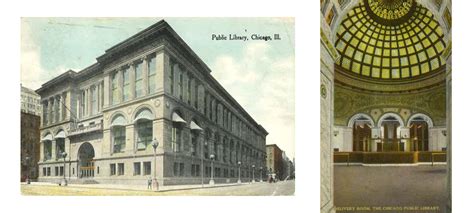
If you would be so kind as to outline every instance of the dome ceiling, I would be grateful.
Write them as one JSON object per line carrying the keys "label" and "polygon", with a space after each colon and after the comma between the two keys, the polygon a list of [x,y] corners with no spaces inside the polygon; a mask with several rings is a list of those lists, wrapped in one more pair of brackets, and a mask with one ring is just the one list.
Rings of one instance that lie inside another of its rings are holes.
{"label": "dome ceiling", "polygon": [[336,44],[340,57],[336,63],[345,70],[364,76],[381,79],[400,79],[414,77],[436,70],[446,63],[441,55],[445,47],[442,30],[432,13],[414,0],[361,0],[360,4],[351,9],[338,28]]}

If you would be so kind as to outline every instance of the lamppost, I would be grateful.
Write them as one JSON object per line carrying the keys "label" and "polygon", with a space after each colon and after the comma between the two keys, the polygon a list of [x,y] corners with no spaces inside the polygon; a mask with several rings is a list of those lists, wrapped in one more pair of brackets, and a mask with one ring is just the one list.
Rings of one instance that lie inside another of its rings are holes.
{"label": "lamppost", "polygon": [[63,154],[62,152],[61,155],[64,161],[63,172],[63,181],[62,185],[65,186],[67,186],[67,182],[65,173],[66,167],[66,160],[67,154],[64,150]]}
{"label": "lamppost", "polygon": [[30,184],[30,181],[31,183],[29,176],[30,176],[30,172],[29,168],[30,170],[29,163],[30,158],[31,157],[27,156],[25,158],[27,170],[26,183],[29,184]]}
{"label": "lamppost", "polygon": [[241,161],[238,161],[238,179],[237,183],[239,183],[240,185],[241,181]]}
{"label": "lamppost", "polygon": [[154,140],[152,142],[152,146],[154,150],[154,177],[152,181],[153,190],[158,191],[159,189],[159,184],[156,177],[157,164],[156,159],[156,150],[159,144],[155,137]]}
{"label": "lamppost", "polygon": [[254,173],[255,167],[255,165],[252,165],[252,183],[255,183]]}
{"label": "lamppost", "polygon": [[260,182],[263,182],[263,168],[261,165],[260,170]]}
{"label": "lamppost", "polygon": [[210,185],[214,185],[215,181],[214,180],[214,165],[213,163],[215,155],[213,154],[210,155],[211,161],[211,178],[209,182]]}

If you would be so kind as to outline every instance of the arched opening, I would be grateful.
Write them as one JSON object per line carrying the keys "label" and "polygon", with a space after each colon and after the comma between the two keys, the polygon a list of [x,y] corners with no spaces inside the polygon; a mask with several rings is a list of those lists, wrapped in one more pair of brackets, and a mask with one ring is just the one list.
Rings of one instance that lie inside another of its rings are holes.
{"label": "arched opening", "polygon": [[49,160],[52,158],[52,139],[53,139],[52,135],[48,133],[43,137],[41,141],[42,141],[43,145],[43,159],[44,161]]}
{"label": "arched opening", "polygon": [[126,141],[125,126],[127,122],[123,115],[116,115],[112,121],[111,126],[112,138],[111,136],[112,141],[113,147],[112,146],[113,153],[117,153],[125,151]]}
{"label": "arched opening", "polygon": [[411,120],[410,126],[410,141],[411,141],[413,145],[413,149],[410,151],[428,151],[429,149],[429,135],[428,130],[429,126],[427,122],[423,117],[416,117]]}
{"label": "arched opening", "polygon": [[392,151],[404,151],[406,146],[402,143],[400,143],[400,128],[402,125],[399,120],[395,117],[390,115],[390,116],[385,117],[381,122],[381,143],[377,143],[377,151],[385,151],[383,152]]}
{"label": "arched opening", "polygon": [[94,165],[94,160],[95,154],[93,146],[90,143],[86,142],[81,145],[78,152],[78,177],[81,178],[87,178],[94,177],[95,166]]}
{"label": "arched opening", "polygon": [[145,150],[151,143],[153,139],[153,115],[152,113],[149,109],[146,108],[139,110],[135,117],[134,122],[136,134],[135,133],[136,137],[135,139],[136,143],[136,149],[139,150]]}
{"label": "arched opening", "polygon": [[368,119],[364,118],[359,118],[353,125],[353,151],[370,151],[371,130],[371,127]]}
{"label": "arched opening", "polygon": [[172,113],[172,129],[171,134],[172,132],[171,139],[171,143],[173,152],[179,152],[183,151],[183,149],[182,132],[183,128],[187,123],[183,118],[182,113],[181,113],[177,110]]}

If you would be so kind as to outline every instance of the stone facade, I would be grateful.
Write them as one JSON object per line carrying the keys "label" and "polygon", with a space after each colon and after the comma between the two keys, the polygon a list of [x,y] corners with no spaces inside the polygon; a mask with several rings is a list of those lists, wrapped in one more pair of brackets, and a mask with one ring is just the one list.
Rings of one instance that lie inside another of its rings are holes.
{"label": "stone facade", "polygon": [[[216,183],[236,182],[241,169],[241,181],[250,181],[253,167],[265,169],[265,143],[267,132],[225,90],[211,75],[209,69],[165,21],[160,21],[147,29],[120,43],[107,50],[104,55],[98,57],[96,63],[79,72],[69,71],[47,82],[37,91],[41,96],[44,109],[41,132],[42,140],[40,166],[40,181],[59,181],[64,174],[68,180],[81,182],[88,181],[103,183],[138,184],[146,184],[147,178],[156,175],[160,185],[208,183],[212,174]],[[152,143],[158,142],[155,159]],[[68,154],[65,159],[57,154],[64,151]]]}

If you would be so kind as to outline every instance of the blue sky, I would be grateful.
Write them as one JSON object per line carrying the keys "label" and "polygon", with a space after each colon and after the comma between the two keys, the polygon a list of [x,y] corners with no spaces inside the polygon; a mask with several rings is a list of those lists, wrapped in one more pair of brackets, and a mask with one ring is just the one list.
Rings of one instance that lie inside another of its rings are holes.
{"label": "blue sky", "polygon": [[[246,110],[254,119],[265,127],[269,133],[266,144],[277,144],[286,152],[289,157],[294,157],[294,84],[295,80],[294,71],[294,19],[290,18],[165,18],[170,25],[210,68],[213,75],[221,84]],[[24,86],[34,89],[38,88],[44,83],[54,77],[70,69],[79,71],[96,62],[96,58],[104,53],[107,49],[155,23],[164,18],[22,18],[21,23],[21,81]],[[279,34],[282,40],[262,41],[236,41],[224,40],[220,41],[212,40],[212,34],[234,34],[251,36],[252,34],[269,35]]]}

